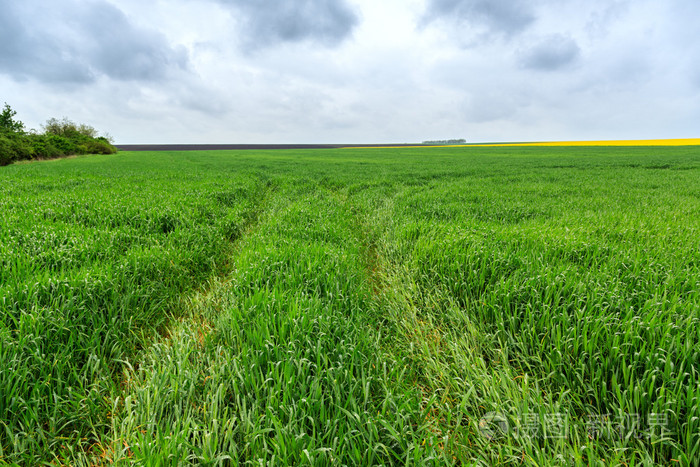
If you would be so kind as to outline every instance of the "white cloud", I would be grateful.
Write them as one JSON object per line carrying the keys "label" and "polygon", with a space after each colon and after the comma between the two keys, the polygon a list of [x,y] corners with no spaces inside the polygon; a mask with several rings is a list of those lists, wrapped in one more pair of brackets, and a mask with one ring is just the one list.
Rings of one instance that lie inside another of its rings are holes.
{"label": "white cloud", "polygon": [[700,116],[700,40],[694,26],[700,7],[694,0],[638,1],[579,0],[519,2],[468,0],[365,0],[293,0],[273,8],[239,0],[153,0],[69,0],[65,2],[0,0],[0,102],[7,101],[27,124],[35,127],[50,117],[67,116],[112,133],[120,143],[333,142],[404,142],[461,137],[474,141],[669,137],[696,136]]}
{"label": "white cloud", "polygon": [[49,84],[79,85],[93,82],[102,75],[118,80],[152,81],[164,79],[171,69],[185,69],[187,65],[187,56],[184,48],[169,45],[164,36],[155,30],[134,26],[120,9],[103,0],[54,2],[34,0],[26,2],[3,1],[1,6],[3,12],[0,21],[0,71],[20,80],[33,79]]}

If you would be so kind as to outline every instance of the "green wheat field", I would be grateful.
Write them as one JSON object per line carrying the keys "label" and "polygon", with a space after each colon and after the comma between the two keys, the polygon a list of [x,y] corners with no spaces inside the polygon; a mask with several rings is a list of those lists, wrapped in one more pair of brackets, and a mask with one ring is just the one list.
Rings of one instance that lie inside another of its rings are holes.
{"label": "green wheat field", "polygon": [[114,463],[145,465],[387,465],[694,465],[700,458],[700,147],[483,147],[180,152],[133,152],[13,165],[0,169],[0,465],[97,465]]}

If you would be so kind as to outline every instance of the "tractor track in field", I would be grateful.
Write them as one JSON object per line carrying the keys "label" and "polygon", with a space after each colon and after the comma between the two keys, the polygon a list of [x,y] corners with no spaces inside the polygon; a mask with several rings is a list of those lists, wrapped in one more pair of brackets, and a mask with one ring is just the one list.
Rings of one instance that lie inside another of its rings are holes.
{"label": "tractor track in field", "polygon": [[[235,238],[229,240],[229,249],[226,254],[226,265],[222,271],[213,275],[205,282],[182,297],[173,306],[178,311],[164,328],[157,330],[148,346],[159,345],[171,345],[174,335],[188,322],[192,323],[198,345],[203,345],[207,336],[213,329],[213,325],[196,310],[222,302],[222,293],[230,286],[235,268],[235,259],[239,246],[261,222],[266,212],[271,193],[275,190],[274,186],[267,185],[261,180],[262,185],[257,200],[253,205],[248,213],[248,220],[241,228]],[[121,383],[121,390],[119,394],[114,394],[110,403],[113,408],[123,408],[124,401],[134,386],[133,381],[141,369],[141,361],[147,353],[146,346],[138,359],[128,365],[125,369]],[[96,443],[86,452],[92,457],[107,460],[110,454],[114,452],[114,447],[103,443]]]}

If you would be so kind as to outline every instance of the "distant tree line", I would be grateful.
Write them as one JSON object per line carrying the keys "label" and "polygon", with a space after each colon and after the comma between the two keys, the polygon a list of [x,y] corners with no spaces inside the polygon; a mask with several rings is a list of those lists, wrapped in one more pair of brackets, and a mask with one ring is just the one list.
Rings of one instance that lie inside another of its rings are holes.
{"label": "distant tree line", "polygon": [[0,166],[8,165],[16,161],[38,159],[49,159],[81,154],[112,154],[118,151],[112,144],[109,136],[99,136],[97,130],[88,125],[75,123],[65,118],[61,119],[51,118],[43,126],[43,132],[25,130],[24,123],[16,119],[16,112],[6,102],[0,116]]}
{"label": "distant tree line", "polygon": [[455,145],[466,144],[466,139],[451,139],[447,140],[437,140],[423,141],[422,144],[427,145]]}

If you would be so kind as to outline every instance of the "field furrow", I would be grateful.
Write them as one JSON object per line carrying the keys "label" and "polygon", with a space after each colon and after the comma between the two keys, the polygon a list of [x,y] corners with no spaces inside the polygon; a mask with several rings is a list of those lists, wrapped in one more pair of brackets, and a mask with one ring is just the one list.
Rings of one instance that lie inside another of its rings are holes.
{"label": "field furrow", "polygon": [[606,465],[693,464],[700,456],[700,155],[696,147],[494,147],[154,152],[128,153],[4,167],[0,176],[0,464],[276,464],[368,465],[373,464],[577,464]]}

